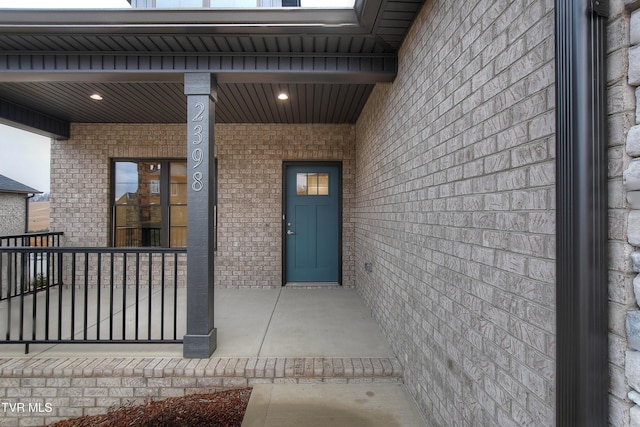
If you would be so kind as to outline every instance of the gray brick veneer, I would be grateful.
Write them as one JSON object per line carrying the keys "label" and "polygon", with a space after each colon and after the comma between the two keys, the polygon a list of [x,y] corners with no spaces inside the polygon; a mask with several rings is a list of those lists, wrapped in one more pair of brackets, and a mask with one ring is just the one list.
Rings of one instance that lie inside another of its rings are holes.
{"label": "gray brick veneer", "polygon": [[[118,358],[30,358],[0,359],[0,426],[25,426],[49,424],[62,419],[105,413],[111,408],[140,403],[150,399],[156,400],[175,396],[270,383],[341,383],[377,383],[402,382],[402,367],[395,358],[224,358],[194,359],[172,358]],[[19,403],[32,410],[11,410],[11,406]]]}
{"label": "gray brick veneer", "polygon": [[[356,179],[356,284],[385,332],[404,368],[405,381],[431,425],[448,426],[496,425],[554,425],[555,415],[555,245],[554,154],[555,146],[553,1],[497,2],[477,1],[463,2],[427,1],[399,52],[399,73],[394,83],[377,86],[357,124]],[[364,271],[367,262],[372,263],[372,272]]]}
{"label": "gray brick veneer", "polygon": [[[351,125],[237,125],[218,124],[215,129],[219,170],[218,249],[216,256],[216,285],[227,287],[277,287],[282,285],[281,235],[282,231],[282,161],[343,161],[343,286],[355,287],[353,214],[355,185],[355,128]],[[110,161],[115,158],[186,158],[186,130],[184,125],[128,124],[72,124],[70,140],[52,142],[51,191],[51,229],[65,232],[65,246],[109,246],[110,207],[109,201]]]}

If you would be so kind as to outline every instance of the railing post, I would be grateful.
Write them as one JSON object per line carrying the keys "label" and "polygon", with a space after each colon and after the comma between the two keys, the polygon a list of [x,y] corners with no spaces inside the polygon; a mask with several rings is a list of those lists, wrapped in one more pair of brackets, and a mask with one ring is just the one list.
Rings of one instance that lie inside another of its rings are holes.
{"label": "railing post", "polygon": [[[183,342],[178,339],[178,322],[176,317],[178,312],[178,254],[185,254],[185,249],[168,250],[164,249],[151,250],[135,249],[127,250],[108,248],[32,248],[19,247],[2,247],[0,254],[0,270],[6,266],[8,271],[0,277],[3,288],[10,284],[13,290],[6,295],[2,290],[4,308],[0,314],[1,322],[6,322],[6,335],[0,338],[0,344],[25,344],[25,352],[29,352],[29,344],[40,343],[154,343]],[[44,271],[52,277],[57,277],[57,284],[47,283],[41,292],[31,287],[33,274]],[[130,265],[127,255],[135,255],[135,280],[129,279]],[[103,274],[107,276],[108,295],[102,301],[101,292]],[[143,269],[147,280],[141,284],[140,253],[147,257]],[[154,293],[153,285],[155,272],[159,273],[160,295]],[[122,316],[122,337],[116,333],[114,320]],[[173,275],[173,293],[172,298],[164,286],[169,286],[169,274]],[[101,318],[101,303],[107,303],[108,316]],[[94,313],[96,333],[95,338],[89,332]],[[122,275],[122,289],[116,287],[116,273]],[[30,261],[34,255],[46,260],[47,268],[39,261]],[[173,259],[173,273],[167,268],[169,253]],[[94,275],[96,282],[95,299],[90,289]],[[61,285],[63,274],[67,276],[67,291]],[[148,309],[146,323],[140,314],[143,308]],[[127,298],[130,292],[136,293],[132,305]],[[147,330],[140,340],[139,331],[141,326]],[[109,256],[108,265],[101,261],[104,254]],[[132,315],[135,319],[127,320],[127,315],[132,310],[136,311]],[[100,329],[107,329],[106,337],[101,337]],[[173,308],[172,318],[168,318],[171,304]],[[115,269],[122,265],[122,271]],[[173,331],[166,330],[172,325]],[[136,286],[130,291],[129,286]],[[185,313],[181,306],[180,313]],[[97,259],[93,262],[94,253]]]}
{"label": "railing post", "polygon": [[188,186],[187,287],[187,333],[184,338],[183,353],[186,358],[208,358],[216,348],[217,340],[214,324],[214,225],[213,217],[214,191],[217,184],[213,168],[215,156],[214,149],[214,122],[215,102],[217,101],[216,84],[210,73],[186,73],[184,77],[184,92],[187,97],[187,144],[188,166]]}

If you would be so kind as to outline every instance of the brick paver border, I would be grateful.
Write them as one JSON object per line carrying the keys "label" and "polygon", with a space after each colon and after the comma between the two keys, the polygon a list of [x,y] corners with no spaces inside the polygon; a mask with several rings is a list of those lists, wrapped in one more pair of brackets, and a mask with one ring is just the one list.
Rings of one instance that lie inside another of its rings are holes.
{"label": "brick paver border", "polygon": [[396,358],[218,358],[201,359],[124,357],[101,358],[56,358],[0,358],[0,427],[41,425],[68,418],[104,413],[110,408],[139,403],[149,399],[159,399],[187,394],[268,383],[335,383],[402,382],[402,367]]}

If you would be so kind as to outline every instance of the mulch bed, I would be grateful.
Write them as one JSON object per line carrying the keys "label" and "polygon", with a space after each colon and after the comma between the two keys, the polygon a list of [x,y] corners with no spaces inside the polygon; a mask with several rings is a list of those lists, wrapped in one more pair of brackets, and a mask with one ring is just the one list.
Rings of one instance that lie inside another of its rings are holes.
{"label": "mulch bed", "polygon": [[240,427],[246,410],[251,393],[251,388],[243,388],[212,393],[195,394],[154,401],[149,401],[143,404],[134,406],[126,406],[111,410],[106,414],[102,415],[88,416],[58,422],[50,425],[57,427],[92,427],[107,426],[111,427],[152,426],[156,427],[201,426],[232,427]]}

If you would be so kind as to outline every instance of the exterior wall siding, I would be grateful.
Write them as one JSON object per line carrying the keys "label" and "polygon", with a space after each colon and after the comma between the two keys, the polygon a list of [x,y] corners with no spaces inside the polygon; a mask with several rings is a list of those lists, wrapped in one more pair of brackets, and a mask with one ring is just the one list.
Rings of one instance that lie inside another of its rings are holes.
{"label": "exterior wall siding", "polygon": [[217,134],[219,167],[219,249],[216,261],[219,280],[227,286],[238,287],[276,287],[282,285],[282,161],[322,160],[343,161],[343,286],[355,286],[354,256],[354,228],[353,219],[355,176],[355,127],[350,125],[219,125],[216,129]]}
{"label": "exterior wall siding", "polygon": [[71,139],[64,141],[52,140],[51,157],[51,230],[64,232],[66,246],[102,247],[110,246],[110,163],[112,158],[186,158],[186,129],[182,126],[173,125],[73,124],[71,128]]}
{"label": "exterior wall siding", "polygon": [[[384,330],[404,368],[406,383],[430,425],[447,426],[495,425],[504,426],[528,425],[547,426],[555,424],[555,214],[554,14],[553,1],[495,2],[488,1],[450,2],[434,0],[425,3],[399,53],[399,73],[394,83],[377,86],[357,124],[356,217],[356,284]],[[365,271],[365,263],[372,263],[372,272]]]}
{"label": "exterior wall siding", "polygon": [[26,207],[25,205],[26,195],[22,194],[4,193],[0,193],[0,235],[24,234],[25,230]]}
{"label": "exterior wall siding", "polygon": [[[282,162],[286,160],[327,160],[343,162],[343,285],[354,286],[354,227],[353,220],[355,165],[355,128],[350,125],[216,125],[216,138],[219,174],[218,233],[218,250],[216,254],[216,285],[227,287],[276,287],[282,284],[281,228],[282,222]],[[71,140],[52,142],[51,187],[51,229],[65,232],[65,246],[110,246],[110,198],[109,191],[111,158],[186,158],[186,129],[185,125],[119,124],[73,124]]]}

